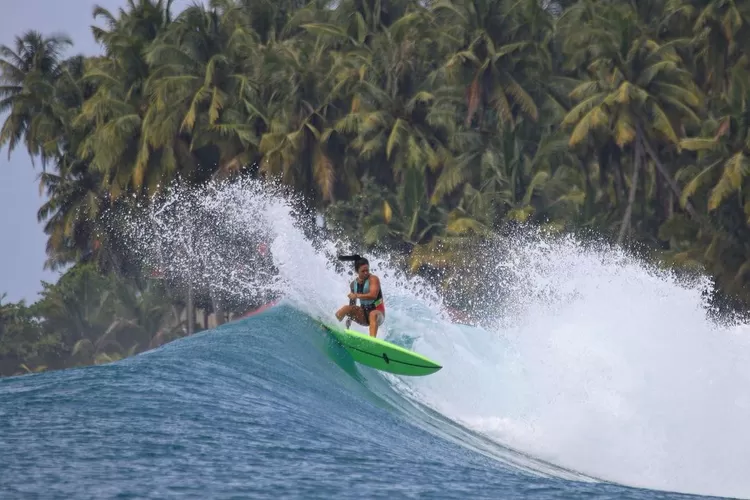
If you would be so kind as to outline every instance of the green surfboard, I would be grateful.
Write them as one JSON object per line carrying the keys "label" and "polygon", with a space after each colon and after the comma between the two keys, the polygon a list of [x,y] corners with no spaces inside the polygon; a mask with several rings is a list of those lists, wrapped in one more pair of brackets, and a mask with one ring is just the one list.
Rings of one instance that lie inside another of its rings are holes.
{"label": "green surfboard", "polygon": [[379,370],[401,375],[414,376],[424,376],[434,373],[443,367],[439,364],[421,355],[392,343],[351,330],[333,326],[320,322],[323,327],[346,349],[355,361]]}

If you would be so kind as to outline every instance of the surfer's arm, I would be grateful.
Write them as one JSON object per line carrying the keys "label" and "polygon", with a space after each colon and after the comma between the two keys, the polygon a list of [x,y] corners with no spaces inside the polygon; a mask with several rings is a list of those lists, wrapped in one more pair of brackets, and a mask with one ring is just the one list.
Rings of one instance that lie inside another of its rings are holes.
{"label": "surfer's arm", "polygon": [[355,294],[356,298],[367,300],[374,300],[378,295],[380,288],[379,278],[371,275],[370,278],[370,286],[369,293],[365,294]]}

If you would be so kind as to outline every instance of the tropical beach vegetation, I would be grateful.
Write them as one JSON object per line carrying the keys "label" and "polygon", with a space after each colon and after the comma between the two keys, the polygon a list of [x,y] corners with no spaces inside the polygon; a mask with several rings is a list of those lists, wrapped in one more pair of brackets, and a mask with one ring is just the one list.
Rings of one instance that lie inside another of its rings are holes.
{"label": "tropical beach vegetation", "polygon": [[[597,1],[593,0],[214,0],[173,13],[170,0],[131,0],[117,13],[95,7],[92,33],[104,51],[95,58],[67,54],[74,49],[66,35],[30,31],[19,34],[12,45],[0,48],[0,107],[4,114],[0,145],[11,154],[23,148],[45,168],[39,180],[48,197],[38,213],[47,233],[48,268],[68,269],[57,284],[47,284],[35,305],[0,303],[0,375],[106,361],[141,351],[187,333],[185,292],[147,278],[121,241],[114,214],[134,203],[146,203],[172,182],[198,187],[214,180],[241,177],[278,178],[365,248],[388,248],[400,254],[411,273],[435,272],[447,282],[463,271],[456,263],[475,242],[525,224],[558,233],[592,231],[675,269],[699,270],[713,277],[725,303],[745,311],[750,305],[750,199],[744,189],[750,170],[750,4],[712,0]],[[203,297],[203,311],[213,310],[211,298]]]}

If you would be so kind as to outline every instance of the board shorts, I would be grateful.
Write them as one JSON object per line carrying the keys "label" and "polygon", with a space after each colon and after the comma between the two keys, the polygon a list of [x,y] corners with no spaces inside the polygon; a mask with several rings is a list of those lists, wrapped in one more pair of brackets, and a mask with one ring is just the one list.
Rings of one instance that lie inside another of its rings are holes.
{"label": "board shorts", "polygon": [[385,317],[385,308],[382,302],[379,306],[369,305],[360,306],[363,310],[365,323],[368,327],[370,323],[369,318],[370,314],[373,310],[377,310],[380,314],[377,315],[377,325],[380,326],[383,324]]}

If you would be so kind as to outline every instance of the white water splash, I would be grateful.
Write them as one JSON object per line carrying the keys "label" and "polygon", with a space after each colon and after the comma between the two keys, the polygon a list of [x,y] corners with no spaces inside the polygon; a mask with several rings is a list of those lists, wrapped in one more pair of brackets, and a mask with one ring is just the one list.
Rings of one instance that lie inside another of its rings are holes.
{"label": "white water splash", "polygon": [[707,319],[702,296],[710,284],[705,280],[687,287],[669,273],[654,270],[610,248],[586,249],[570,236],[553,242],[527,240],[517,245],[513,297],[518,315],[513,326],[493,331],[467,328],[457,331],[449,344],[442,334],[434,341],[427,335],[416,348],[446,364],[441,375],[411,382],[424,399],[440,411],[504,443],[549,461],[606,480],[634,486],[702,494],[750,497],[750,390],[750,329],[718,327]]}
{"label": "white water splash", "polygon": [[[236,300],[251,298],[259,294],[282,296],[304,312],[313,316],[335,321],[334,312],[347,302],[348,284],[355,277],[352,268],[336,261],[336,255],[362,250],[350,248],[347,242],[320,237],[321,231],[314,226],[312,214],[304,212],[300,200],[282,192],[281,186],[259,181],[244,180],[231,183],[216,183],[201,191],[190,191],[176,187],[165,200],[150,207],[146,217],[134,215],[127,224],[134,251],[147,264],[182,282],[190,282],[194,287],[221,293],[223,297]],[[440,311],[440,299],[420,278],[409,278],[389,265],[389,256],[368,255],[372,271],[381,278],[384,289],[388,290],[387,304],[389,317],[402,317],[406,322],[413,316],[414,298],[418,297],[418,305]],[[268,244],[271,260],[263,259],[256,250],[260,244]],[[407,299],[411,305],[402,310],[397,306]]]}
{"label": "white water splash", "polygon": [[[388,312],[383,337],[398,341],[402,333],[418,337],[412,348],[444,364],[443,370],[426,378],[400,378],[397,385],[408,384],[407,394],[502,443],[559,465],[622,484],[675,491],[750,498],[750,431],[746,430],[750,417],[750,344],[746,327],[719,328],[707,319],[701,294],[711,285],[705,281],[686,286],[668,273],[655,271],[609,248],[587,248],[572,238],[553,240],[521,238],[487,256],[488,272],[483,283],[462,282],[462,287],[484,287],[491,298],[498,290],[511,295],[495,327],[477,328],[446,322],[440,299],[423,280],[409,279],[392,268],[388,256],[370,256],[372,270],[381,277]],[[312,223],[295,200],[280,195],[278,188],[251,181],[220,185],[200,194],[177,192],[151,214],[152,224],[133,221],[134,237],[145,259],[157,260],[171,272],[197,284],[240,297],[263,290],[277,292],[309,315],[332,320],[334,311],[346,302],[347,284],[353,277],[351,270],[335,263],[336,252],[355,251],[342,242],[305,235],[301,228]],[[259,241],[269,241],[274,266],[255,258],[253,250]]]}

